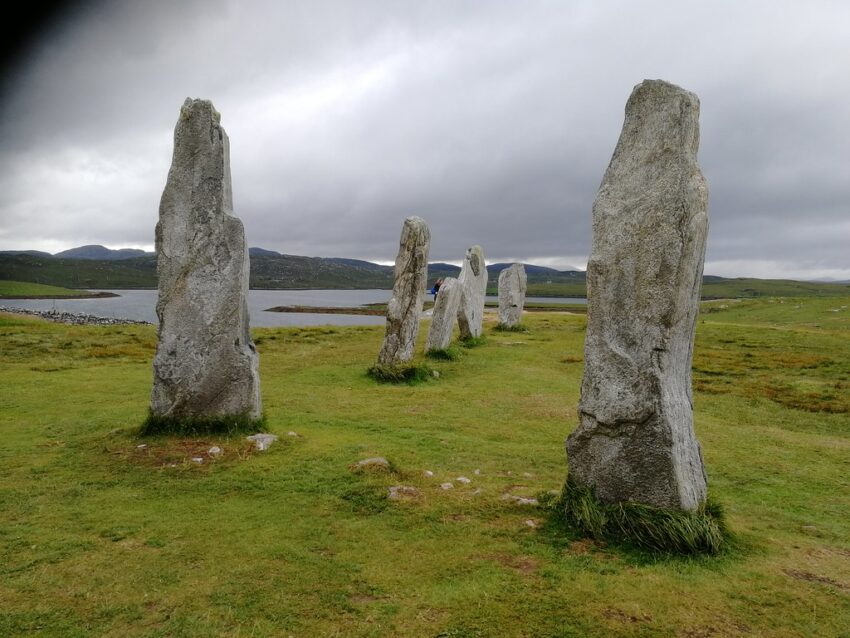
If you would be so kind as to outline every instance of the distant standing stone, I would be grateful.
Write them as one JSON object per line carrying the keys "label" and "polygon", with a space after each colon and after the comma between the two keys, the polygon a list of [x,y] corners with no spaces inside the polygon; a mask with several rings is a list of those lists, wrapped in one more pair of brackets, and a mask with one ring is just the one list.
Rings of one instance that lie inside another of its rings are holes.
{"label": "distant standing stone", "polygon": [[430,231],[426,223],[421,218],[413,216],[405,220],[401,235],[399,251],[395,263],[395,279],[392,297],[388,305],[385,337],[377,362],[382,365],[397,365],[411,360],[413,356],[423,304],[423,296],[427,281],[427,271],[430,240]]}
{"label": "distant standing stone", "polygon": [[458,280],[461,287],[461,298],[458,313],[458,321],[461,339],[481,336],[486,292],[488,277],[483,250],[480,246],[474,245],[468,249]]}
{"label": "distant standing stone", "polygon": [[587,270],[588,304],[584,375],[579,406],[580,427],[566,439],[570,473],[579,485],[593,487],[598,498],[606,502],[634,501],[664,508],[692,510],[706,499],[706,480],[700,448],[693,429],[691,363],[707,232],[707,187],[697,162],[699,101],[695,95],[664,81],[645,81],[636,87],[628,101],[622,133],[593,207],[593,244]]}
{"label": "distant standing stone", "polygon": [[510,328],[519,324],[521,320],[527,288],[527,277],[524,266],[519,263],[514,263],[509,267],[502,270],[499,276],[498,283],[499,308],[498,313],[500,325]]}
{"label": "distant standing stone", "polygon": [[457,279],[450,277],[445,277],[437,293],[433,311],[433,315],[426,342],[425,352],[436,350],[445,350],[450,344],[458,312],[461,296],[461,287]]}
{"label": "distant standing stone", "polygon": [[220,116],[209,101],[186,99],[175,129],[173,160],[161,201],[156,232],[157,269],[159,282],[157,309],[159,323],[151,406],[155,416],[182,418],[239,415],[255,419],[261,416],[261,407],[257,353],[249,333],[249,320],[246,299],[248,289],[249,257],[242,222],[232,215],[232,198],[228,138],[220,123]]}

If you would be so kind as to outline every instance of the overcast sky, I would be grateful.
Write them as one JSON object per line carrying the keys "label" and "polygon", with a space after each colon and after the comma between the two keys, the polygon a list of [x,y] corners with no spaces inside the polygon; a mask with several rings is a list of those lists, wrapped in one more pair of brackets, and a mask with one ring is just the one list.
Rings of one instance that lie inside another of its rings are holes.
{"label": "overcast sky", "polygon": [[431,259],[458,262],[469,244],[482,244],[488,261],[518,260],[557,267],[585,266],[590,243],[591,206],[621,129],[625,103],[634,85],[646,78],[668,80],[696,93],[701,101],[701,164],[710,188],[707,275],[850,279],[850,3],[841,1],[688,2],[387,0],[113,1],[74,5],[37,33],[17,59],[8,59],[0,93],[0,249],[38,249],[53,252],[84,244],[152,249],[159,202],[170,163],[173,128],[185,97],[211,98],[230,137],[235,212],[244,222],[249,244],[292,254],[352,257],[384,262],[393,261],[404,216],[420,215],[432,230]]}

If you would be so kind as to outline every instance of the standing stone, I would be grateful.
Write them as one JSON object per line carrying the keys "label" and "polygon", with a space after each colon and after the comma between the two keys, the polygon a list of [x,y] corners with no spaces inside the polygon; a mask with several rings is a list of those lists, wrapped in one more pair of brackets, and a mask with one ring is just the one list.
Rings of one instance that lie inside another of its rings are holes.
{"label": "standing stone", "polygon": [[624,127],[593,207],[593,246],[587,270],[588,310],[584,374],[578,411],[581,425],[566,439],[570,475],[579,485],[594,488],[596,496],[604,502],[634,501],[665,508],[692,510],[706,499],[706,479],[700,447],[693,429],[691,363],[707,232],[707,186],[697,162],[699,101],[695,95],[664,81],[645,81],[635,88],[627,104]]}
{"label": "standing stone", "polygon": [[388,305],[385,337],[377,362],[382,365],[397,365],[411,360],[413,356],[423,304],[423,297],[427,281],[427,271],[430,240],[430,231],[425,221],[413,215],[405,220],[401,235],[399,251],[395,263],[395,279],[392,297]]}
{"label": "standing stone", "polygon": [[445,277],[437,293],[433,311],[433,316],[426,343],[425,351],[440,350],[445,350],[450,344],[461,297],[461,287],[457,279],[450,277]]}
{"label": "standing stone", "polygon": [[186,99],[175,129],[173,160],[161,201],[156,234],[157,268],[159,283],[157,310],[159,324],[151,407],[153,415],[177,418],[240,415],[255,419],[261,417],[261,407],[257,353],[249,333],[249,319],[246,301],[249,272],[249,258],[242,222],[232,215],[232,198],[228,138],[220,123],[220,116],[209,101]]}
{"label": "standing stone", "polygon": [[523,264],[516,263],[502,270],[499,276],[498,283],[499,308],[498,313],[500,325],[509,328],[518,325],[521,320],[527,287],[527,277]]}
{"label": "standing stone", "polygon": [[488,276],[483,251],[480,246],[474,245],[468,249],[458,280],[461,288],[461,298],[457,316],[460,330],[460,337],[464,339],[481,336],[483,317]]}

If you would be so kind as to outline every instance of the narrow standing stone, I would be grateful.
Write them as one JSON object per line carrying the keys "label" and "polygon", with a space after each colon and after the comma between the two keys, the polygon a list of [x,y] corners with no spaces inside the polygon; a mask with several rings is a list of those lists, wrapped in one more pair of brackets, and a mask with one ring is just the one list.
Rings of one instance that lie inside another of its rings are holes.
{"label": "narrow standing stone", "polygon": [[425,349],[426,353],[433,350],[445,350],[450,344],[461,298],[461,287],[457,279],[450,277],[445,277],[438,291],[434,305],[432,321],[430,326]]}
{"label": "narrow standing stone", "polygon": [[426,223],[420,217],[412,216],[405,220],[401,235],[399,251],[395,263],[395,279],[392,297],[388,305],[385,337],[377,362],[382,365],[397,365],[411,360],[413,356],[423,304],[423,297],[427,280],[428,255],[430,242],[430,231]]}
{"label": "narrow standing stone", "polygon": [[585,346],[585,368],[578,411],[581,425],[566,439],[570,474],[579,485],[593,487],[598,498],[606,502],[634,501],[665,508],[692,510],[706,500],[706,480],[700,448],[693,429],[691,363],[707,232],[707,186],[697,163],[699,102],[695,95],[664,81],[645,81],[635,88],[627,104],[624,127],[593,207],[593,246],[587,270],[588,322]]}
{"label": "narrow standing stone", "polygon": [[523,264],[515,263],[509,267],[502,270],[499,276],[498,283],[499,308],[498,313],[500,325],[509,328],[518,325],[521,321],[527,287],[527,277]]}
{"label": "narrow standing stone", "polygon": [[175,129],[173,160],[161,201],[156,234],[157,268],[159,283],[157,310],[159,323],[151,406],[154,415],[178,418],[240,415],[255,419],[261,416],[261,407],[257,353],[250,337],[246,297],[248,289],[249,257],[242,222],[232,215],[232,197],[228,138],[220,123],[220,116],[209,101],[186,99]]}
{"label": "narrow standing stone", "polygon": [[458,280],[461,288],[461,298],[458,313],[458,321],[461,339],[481,336],[483,317],[488,276],[483,251],[480,246],[474,245],[468,249]]}

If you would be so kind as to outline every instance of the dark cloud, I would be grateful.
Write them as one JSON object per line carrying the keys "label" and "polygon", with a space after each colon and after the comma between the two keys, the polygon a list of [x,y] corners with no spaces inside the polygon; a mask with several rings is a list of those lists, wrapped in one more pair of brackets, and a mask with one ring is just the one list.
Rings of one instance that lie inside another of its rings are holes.
{"label": "dark cloud", "polygon": [[392,261],[404,216],[422,215],[432,227],[432,258],[457,261],[470,243],[482,243],[489,258],[583,265],[590,242],[590,208],[622,125],[624,104],[633,85],[645,78],[665,78],[699,94],[702,105],[702,165],[710,186],[710,230],[707,271],[724,274],[850,277],[847,254],[850,159],[845,149],[850,127],[847,31],[850,8],[838,2],[677,3],[675,12],[667,2],[342,2],[205,1],[201,2],[96,2],[73,6],[26,50],[0,99],[0,248],[63,248],[84,243],[151,245],[159,198],[170,160],[171,130],[185,96],[212,98],[231,137],[235,205],[252,244],[296,254],[345,256]]}

